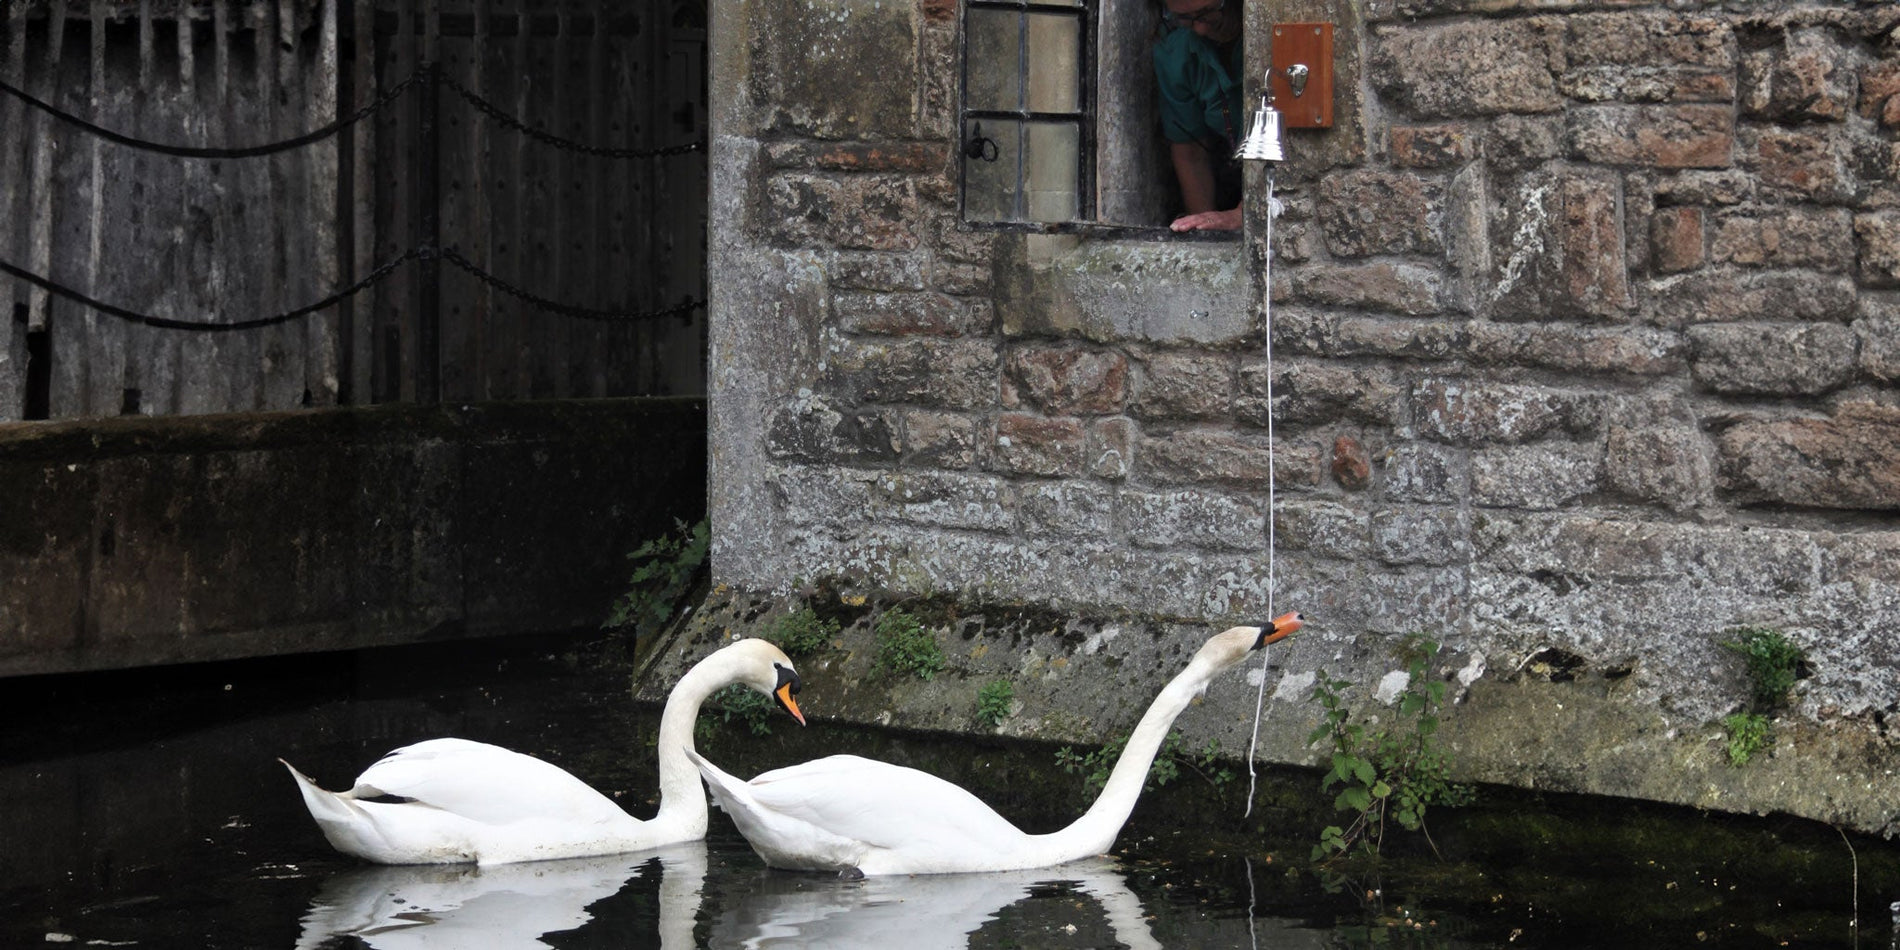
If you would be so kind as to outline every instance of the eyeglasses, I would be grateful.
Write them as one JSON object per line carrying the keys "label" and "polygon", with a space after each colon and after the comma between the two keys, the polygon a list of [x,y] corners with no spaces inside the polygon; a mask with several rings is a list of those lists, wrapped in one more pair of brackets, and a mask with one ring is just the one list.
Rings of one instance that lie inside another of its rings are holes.
{"label": "eyeglasses", "polygon": [[1225,7],[1225,0],[1220,0],[1211,6],[1193,12],[1177,13],[1173,11],[1164,9],[1162,19],[1171,26],[1183,27],[1195,24],[1210,23],[1219,17]]}

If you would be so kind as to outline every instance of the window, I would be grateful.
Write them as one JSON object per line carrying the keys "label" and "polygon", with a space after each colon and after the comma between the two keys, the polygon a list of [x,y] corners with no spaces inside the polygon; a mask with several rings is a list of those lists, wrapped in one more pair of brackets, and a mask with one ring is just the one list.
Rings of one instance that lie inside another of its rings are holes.
{"label": "window", "polygon": [[1165,226],[1179,202],[1160,128],[1150,48],[1156,36],[1160,7],[1151,0],[967,0],[963,5],[961,188],[964,221],[977,225],[1042,230],[1088,229],[1105,225],[1150,228]]}

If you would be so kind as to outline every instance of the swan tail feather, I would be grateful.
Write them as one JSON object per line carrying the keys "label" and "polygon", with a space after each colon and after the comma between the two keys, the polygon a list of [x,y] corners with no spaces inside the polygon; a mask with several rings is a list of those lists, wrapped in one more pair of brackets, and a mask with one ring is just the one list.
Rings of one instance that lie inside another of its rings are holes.
{"label": "swan tail feather", "polygon": [[689,745],[685,749],[686,754],[699,770],[702,777],[710,788],[715,803],[723,811],[732,812],[732,807],[727,803],[743,801],[745,783],[721,769],[702,756]]}

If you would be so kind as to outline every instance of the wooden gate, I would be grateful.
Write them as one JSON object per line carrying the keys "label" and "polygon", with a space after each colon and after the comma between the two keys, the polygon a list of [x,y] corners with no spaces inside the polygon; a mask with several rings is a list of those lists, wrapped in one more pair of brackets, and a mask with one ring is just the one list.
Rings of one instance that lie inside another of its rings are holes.
{"label": "wooden gate", "polygon": [[20,0],[0,23],[0,301],[13,311],[0,330],[0,420],[235,411],[388,401],[489,400],[704,392],[705,18],[702,0],[62,0]]}

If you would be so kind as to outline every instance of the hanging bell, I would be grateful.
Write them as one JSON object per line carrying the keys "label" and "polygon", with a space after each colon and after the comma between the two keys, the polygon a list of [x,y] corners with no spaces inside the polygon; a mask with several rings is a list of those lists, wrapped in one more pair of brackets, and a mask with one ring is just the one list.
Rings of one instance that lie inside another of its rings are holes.
{"label": "hanging bell", "polygon": [[1272,106],[1270,97],[1263,96],[1259,108],[1255,111],[1249,131],[1234,156],[1238,160],[1279,162],[1285,159],[1282,143],[1282,114]]}

